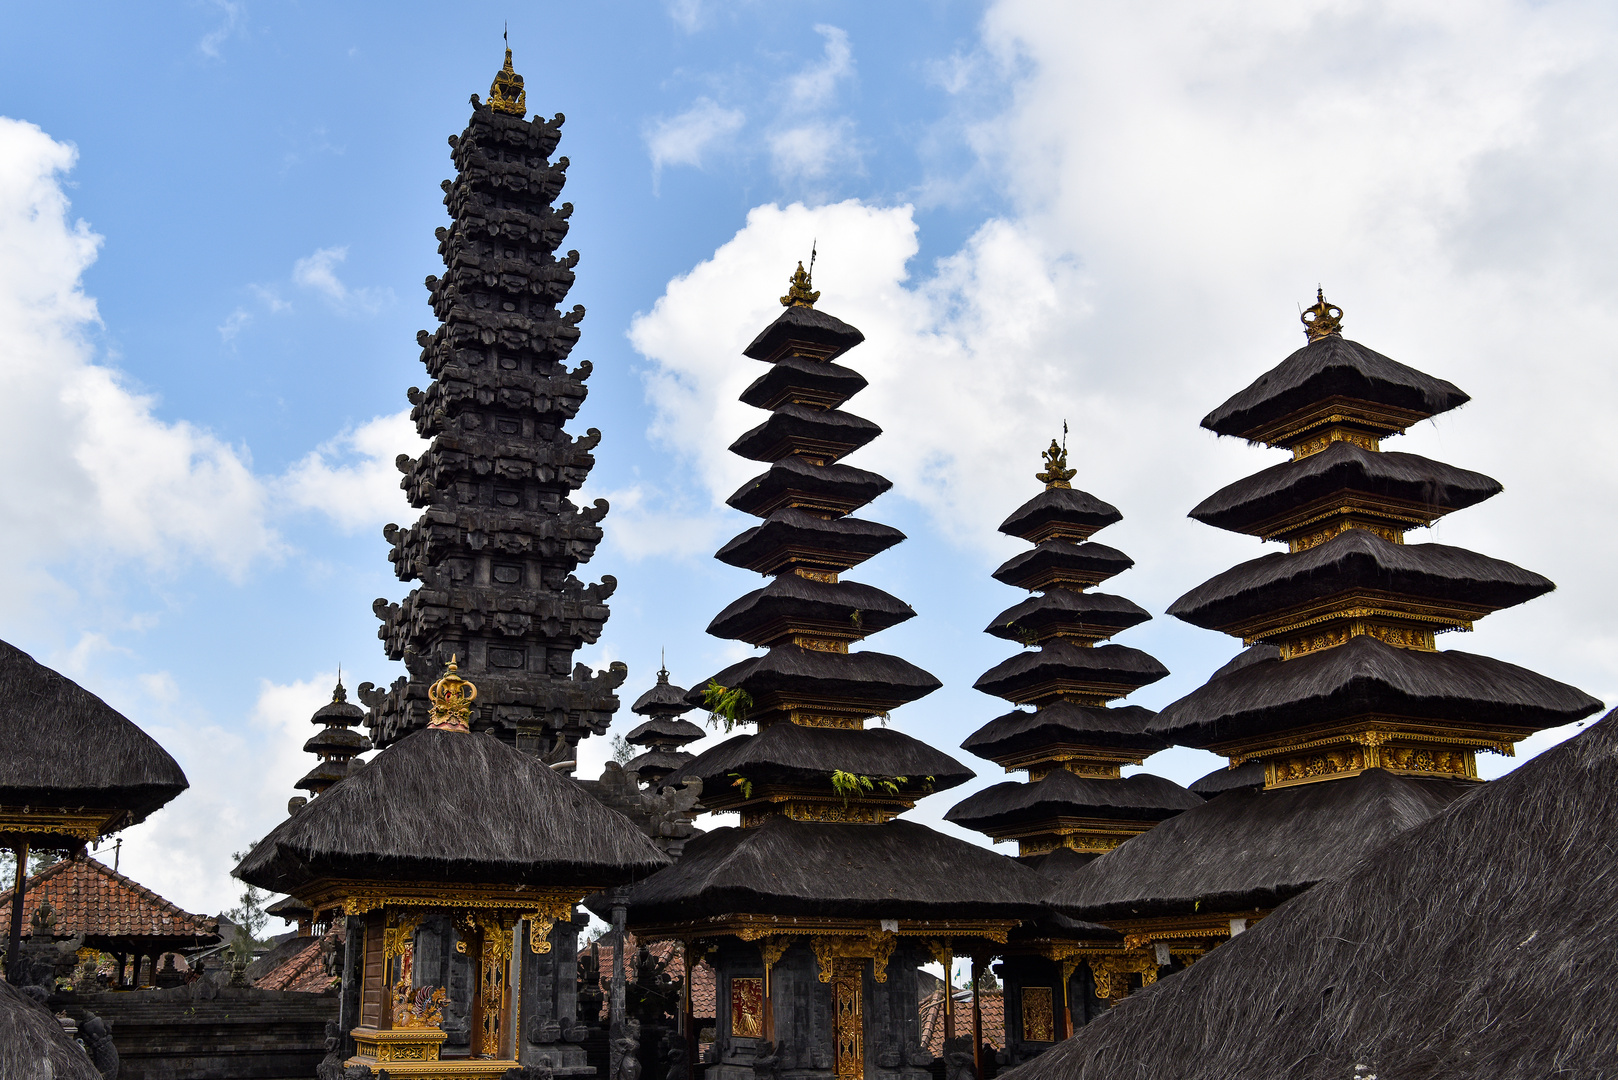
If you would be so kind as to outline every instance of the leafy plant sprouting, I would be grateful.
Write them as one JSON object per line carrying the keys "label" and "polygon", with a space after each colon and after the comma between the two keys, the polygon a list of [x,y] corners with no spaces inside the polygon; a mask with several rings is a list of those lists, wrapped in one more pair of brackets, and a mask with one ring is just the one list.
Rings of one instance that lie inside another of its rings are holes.
{"label": "leafy plant sprouting", "polygon": [[835,769],[831,775],[831,783],[835,792],[843,797],[845,808],[850,797],[863,792],[871,792],[879,789],[889,794],[896,795],[901,794],[901,787],[909,781],[905,776],[886,777],[861,775]]}
{"label": "leafy plant sprouting", "polygon": [[732,780],[732,786],[739,789],[744,798],[751,798],[753,789],[752,782],[740,774],[736,773],[729,773],[728,775]]}
{"label": "leafy plant sprouting", "polygon": [[1018,627],[1012,622],[1007,622],[1006,627],[1012,630],[1020,644],[1027,648],[1031,648],[1037,646],[1039,642],[1038,635],[1029,629]]}
{"label": "leafy plant sprouting", "polygon": [[711,680],[703,692],[704,705],[709,709],[709,724],[715,726],[722,724],[726,733],[731,732],[737,723],[744,723],[754,703],[749,693],[739,688],[726,688]]}

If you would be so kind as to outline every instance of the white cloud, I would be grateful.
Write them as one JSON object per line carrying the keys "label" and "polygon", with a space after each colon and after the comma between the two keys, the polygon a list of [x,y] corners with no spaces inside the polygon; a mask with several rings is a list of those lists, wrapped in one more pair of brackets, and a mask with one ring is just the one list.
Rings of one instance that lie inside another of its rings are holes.
{"label": "white cloud", "polygon": [[[292,273],[293,282],[322,296],[332,307],[341,312],[372,314],[379,310],[390,296],[387,291],[370,288],[351,288],[338,278],[336,271],[338,266],[347,259],[348,246],[319,248],[314,253],[295,262]],[[274,297],[270,310],[280,310],[278,297]]]}
{"label": "white cloud", "polygon": [[[605,530],[604,546],[637,562],[649,557],[662,557],[681,560],[708,557],[722,542],[721,525],[712,513],[685,512],[669,503],[665,494],[655,493],[649,497],[644,486],[635,485],[627,488],[603,492],[582,488],[573,499],[579,506],[591,505],[597,497],[609,502],[611,526]],[[601,668],[607,661],[598,661],[594,665]]]}
{"label": "white cloud", "polygon": [[391,522],[405,522],[416,516],[399,485],[402,477],[394,461],[400,453],[418,457],[426,445],[417,433],[408,409],[392,415],[379,417],[344,431],[294,464],[277,484],[278,493],[295,508],[320,510],[349,533]]}
{"label": "white cloud", "polygon": [[819,60],[806,66],[788,78],[786,88],[790,103],[799,109],[815,109],[824,107],[832,101],[840,82],[853,77],[855,67],[852,50],[847,32],[835,26],[821,24],[813,27],[824,39],[823,54]]}
{"label": "white cloud", "polygon": [[659,119],[649,124],[643,134],[652,160],[654,190],[665,165],[681,165],[700,168],[708,154],[745,125],[745,115],[741,110],[725,108],[709,98],[698,99],[689,109],[673,117]]}
{"label": "white cloud", "polygon": [[861,157],[854,139],[854,122],[845,116],[834,119],[814,120],[770,132],[767,138],[773,170],[781,181],[788,184],[824,179],[836,169],[847,167],[858,171]]}
{"label": "white cloud", "polygon": [[225,41],[238,34],[245,25],[247,12],[244,0],[212,0],[212,5],[217,8],[223,17],[223,21],[199,40],[197,49],[205,55],[214,60],[222,59],[222,47]]}
{"label": "white cloud", "polygon": [[242,307],[236,307],[217,329],[222,340],[228,343],[234,341],[241,331],[251,324],[253,318],[252,313]]}
{"label": "white cloud", "polygon": [[705,19],[704,5],[702,0],[666,0],[665,7],[671,20],[686,33],[693,33],[701,27]]}

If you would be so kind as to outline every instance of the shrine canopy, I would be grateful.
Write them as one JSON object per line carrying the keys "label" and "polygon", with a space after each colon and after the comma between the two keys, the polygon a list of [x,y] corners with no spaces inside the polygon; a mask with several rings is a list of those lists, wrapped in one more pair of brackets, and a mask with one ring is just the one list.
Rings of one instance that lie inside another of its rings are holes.
{"label": "shrine canopy", "polygon": [[1082,1080],[1134,1076],[1309,1080],[1316,1077],[1485,1077],[1502,1080],[1618,1075],[1618,1014],[1610,1005],[1618,958],[1612,947],[1611,913],[1618,904],[1618,875],[1612,873],[1611,838],[1618,825],[1618,712],[1395,837],[1186,970],[1137,993],[1124,1008],[1018,1071],[1019,1080]]}
{"label": "shrine canopy", "polygon": [[[98,861],[88,858],[62,860],[28,879],[24,893],[23,936],[27,938],[35,911],[45,902],[54,914],[53,937],[62,940],[84,935],[84,946],[109,953],[157,956],[165,952],[210,945],[220,941],[217,918],[189,913],[147,888]],[[12,892],[0,893],[0,924],[9,932]]]}
{"label": "shrine canopy", "polygon": [[69,849],[140,822],[189,787],[181,767],[155,740],[101,699],[7,642],[0,641],[0,743],[7,751],[0,755],[0,846]]}

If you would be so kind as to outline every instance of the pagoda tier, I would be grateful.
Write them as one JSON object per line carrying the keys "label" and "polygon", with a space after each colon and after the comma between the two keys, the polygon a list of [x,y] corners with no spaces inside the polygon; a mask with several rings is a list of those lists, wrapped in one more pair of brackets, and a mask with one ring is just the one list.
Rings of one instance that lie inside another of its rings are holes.
{"label": "pagoda tier", "polygon": [[1103,641],[1151,617],[1132,601],[1089,589],[1133,564],[1122,552],[1090,542],[1093,533],[1122,519],[1116,508],[1071,486],[1065,448],[1053,441],[1046,453],[1045,490],[1011,513],[999,531],[1033,542],[1036,547],[1003,565],[994,577],[1039,592],[996,616],[984,632],[1031,647],[987,671],[975,688],[1036,709],[1014,711],[989,722],[961,746],[1012,771],[1027,770],[1030,783],[1003,782],[976,793],[950,809],[945,819],[1002,840],[1016,839],[1025,860],[1066,849],[1089,859],[1203,800],[1170,781],[1146,773],[1123,779],[1120,769],[1168,746],[1145,729],[1155,714],[1137,706],[1107,707],[1108,703],[1169,674],[1148,653]]}
{"label": "pagoda tier", "polygon": [[637,772],[642,780],[655,787],[668,775],[678,770],[686,774],[685,767],[694,759],[694,755],[682,749],[685,744],[702,739],[706,733],[701,727],[680,717],[694,707],[685,701],[687,690],[671,683],[668,670],[664,667],[659,669],[657,683],[637,699],[630,710],[649,719],[631,730],[624,740],[629,744],[646,747],[645,751],[624,764],[624,770]]}
{"label": "pagoda tier", "polygon": [[462,135],[449,138],[457,176],[443,185],[451,223],[436,232],[446,273],[425,279],[439,328],[417,335],[431,385],[408,393],[417,430],[432,443],[416,460],[401,456],[402,487],[423,515],[415,525],[385,529],[398,577],[419,584],[401,603],[375,602],[387,654],[409,670],[385,692],[361,687],[379,747],[427,724],[426,684],[452,655],[480,688],[473,726],[557,763],[568,761],[579,738],[604,731],[619,701],[613,692],[628,671],[620,663],[599,674],[572,662],[574,651],[600,637],[615,581],[587,586],[572,575],[600,542],[606,501],[582,509],[569,500],[593,467],[598,430],[577,438],[564,430],[584,401],[590,362],[569,369],[565,362],[578,339],[583,307],[559,310],[574,280],[577,252],[555,256],[567,233],[572,204],[553,205],[565,182],[568,158],[552,159],[564,117],[525,119],[524,108],[480,104],[474,95],[472,118]]}
{"label": "pagoda tier", "polygon": [[317,796],[348,775],[356,766],[355,757],[372,749],[371,741],[362,733],[352,729],[364,721],[364,710],[348,701],[346,690],[339,678],[334,690],[332,700],[314,713],[310,721],[322,728],[304,744],[304,751],[318,755],[319,760],[315,767],[294,785]]}

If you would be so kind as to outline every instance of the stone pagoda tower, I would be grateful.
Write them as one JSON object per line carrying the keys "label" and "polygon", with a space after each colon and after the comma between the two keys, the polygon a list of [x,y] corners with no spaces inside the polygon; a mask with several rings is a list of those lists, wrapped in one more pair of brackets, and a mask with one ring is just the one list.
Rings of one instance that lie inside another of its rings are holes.
{"label": "stone pagoda tower", "polygon": [[1168,744],[1145,729],[1156,714],[1138,706],[1108,707],[1110,702],[1169,674],[1152,656],[1126,646],[1102,643],[1121,631],[1148,620],[1151,615],[1127,599],[1090,589],[1133,565],[1123,552],[1088,541],[1095,532],[1122,519],[1115,507],[1071,487],[1065,447],[1053,440],[1045,456],[1044,490],[1016,510],[999,529],[1036,545],[995,571],[996,580],[1034,592],[1033,596],[997,615],[984,632],[1032,647],[986,672],[975,687],[1024,707],[991,720],[961,746],[1012,771],[1027,771],[1030,783],[1006,782],[981,790],[950,809],[945,819],[1000,840],[1017,840],[1023,861],[1051,862],[1049,870],[1071,869],[1169,817],[1204,801],[1175,783],[1148,773],[1121,778],[1121,765],[1136,764]]}
{"label": "stone pagoda tower", "polygon": [[938,688],[936,678],[898,657],[856,648],[866,637],[914,616],[910,606],[881,590],[843,579],[845,572],[904,539],[895,529],[849,516],[891,486],[883,477],[840,462],[879,434],[878,426],[839,408],[867,382],[837,360],[864,339],[859,330],[813,307],[818,296],[800,263],[780,315],[744,352],[769,366],[741,397],[770,415],[732,445],[734,453],[770,464],[729,499],[730,506],[763,519],[720,549],[719,560],[765,575],[768,583],[731,604],[714,619],[708,632],[767,650],[718,673],[688,700],[705,702],[726,724],[756,727],[704,752],[680,772],[700,779],[708,809],[739,814],[741,826],[718,829],[689,841],[679,862],[634,887],[628,922],[643,939],[677,938],[706,953],[717,974],[717,1040],[706,1080],[753,1080],[760,1068],[803,1080],[927,1080],[934,1058],[919,1045],[917,967],[936,958],[994,953],[1022,920],[1041,916],[1047,881],[1009,858],[896,818],[927,793],[963,783],[972,773],[947,755],[886,725],[889,712]]}
{"label": "stone pagoda tower", "polygon": [[318,763],[293,786],[309,791],[310,796],[317,796],[348,775],[354,765],[354,758],[373,749],[370,740],[362,733],[353,729],[364,721],[364,710],[348,701],[346,690],[339,675],[331,701],[316,711],[310,721],[322,728],[304,744],[304,750],[318,756]]}
{"label": "stone pagoda tower", "polygon": [[1168,611],[1194,625],[1231,634],[1251,647],[1197,690],[1163,709],[1147,728],[1160,738],[1226,755],[1232,767],[1227,785],[1199,782],[1200,789],[1225,791],[1067,875],[1056,898],[1124,932],[1128,945],[1172,967],[1239,933],[1278,904],[1340,870],[1477,786],[1477,752],[1512,753],[1515,743],[1536,731],[1589,716],[1601,703],[1575,688],[1496,659],[1436,646],[1436,634],[1469,630],[1477,619],[1551,591],[1551,581],[1515,565],[1448,545],[1406,543],[1406,534],[1499,493],[1501,486],[1489,477],[1408,453],[1382,452],[1381,442],[1469,400],[1458,388],[1341,337],[1341,310],[1318,296],[1304,317],[1308,343],[1201,421],[1208,430],[1291,452],[1291,459],[1220,490],[1191,512],[1197,520],[1288,547],[1226,571],[1178,599]]}
{"label": "stone pagoda tower", "polygon": [[630,744],[645,747],[644,751],[625,764],[625,770],[637,772],[642,782],[657,790],[665,778],[688,765],[696,756],[682,749],[686,744],[699,740],[706,734],[701,727],[681,717],[695,707],[686,698],[688,691],[670,682],[668,670],[663,666],[658,673],[657,683],[633,703],[631,711],[647,719],[628,733],[624,740]]}
{"label": "stone pagoda tower", "polygon": [[398,577],[418,584],[401,603],[375,601],[387,654],[410,671],[385,692],[362,688],[379,748],[427,725],[427,687],[453,656],[479,690],[472,725],[553,762],[567,762],[580,737],[603,732],[619,702],[613,692],[628,672],[621,663],[598,675],[572,660],[575,650],[600,636],[615,581],[583,585],[572,573],[594,553],[608,507],[603,499],[583,510],[569,500],[591,470],[597,429],[576,438],[563,429],[585,399],[588,360],[571,369],[565,363],[578,337],[583,307],[558,310],[573,282],[578,252],[554,255],[567,233],[572,204],[552,205],[565,183],[568,158],[551,159],[564,117],[525,119],[525,95],[508,50],[505,67],[495,78],[487,105],[475,97],[466,131],[449,139],[458,175],[443,185],[451,224],[436,231],[446,274],[425,279],[439,328],[417,335],[431,385],[408,393],[417,430],[432,443],[419,459],[399,458],[403,489],[423,514],[414,526],[384,529]]}

